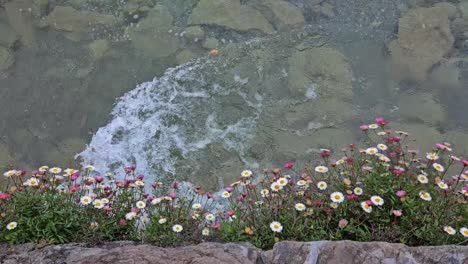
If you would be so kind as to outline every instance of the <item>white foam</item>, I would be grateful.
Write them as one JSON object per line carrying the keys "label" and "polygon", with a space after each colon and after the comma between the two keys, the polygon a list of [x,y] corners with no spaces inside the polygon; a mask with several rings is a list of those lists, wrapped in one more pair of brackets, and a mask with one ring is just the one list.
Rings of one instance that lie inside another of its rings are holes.
{"label": "white foam", "polygon": [[[221,143],[225,148],[236,151],[241,157],[247,142],[252,136],[262,105],[262,95],[258,94],[250,98],[239,90],[244,89],[249,79],[242,79],[237,75],[233,76],[234,84],[229,86],[229,91],[214,81],[216,76],[205,76],[206,72],[213,72],[204,68],[209,67],[215,67],[212,61],[197,60],[169,70],[160,78],[138,85],[135,89],[127,93],[119,99],[111,113],[111,121],[105,126],[100,128],[93,137],[87,148],[77,156],[81,157],[85,164],[93,164],[98,172],[103,173],[110,171],[120,174],[123,166],[136,165],[138,171],[155,179],[166,174],[176,174],[176,163],[180,158],[187,159],[193,158],[197,152],[213,142]],[[225,121],[229,113],[224,113],[224,104],[217,99],[228,96],[232,93],[242,94],[246,107],[246,111],[241,118],[222,125],[218,124],[217,119]]]}

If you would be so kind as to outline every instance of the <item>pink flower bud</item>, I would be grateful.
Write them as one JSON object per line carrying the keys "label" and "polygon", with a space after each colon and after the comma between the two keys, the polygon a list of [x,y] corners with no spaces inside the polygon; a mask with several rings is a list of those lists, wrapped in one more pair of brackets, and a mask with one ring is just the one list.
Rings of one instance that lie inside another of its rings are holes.
{"label": "pink flower bud", "polygon": [[234,190],[234,188],[230,186],[228,187],[226,187],[225,190],[230,193]]}
{"label": "pink flower bud", "polygon": [[178,189],[179,185],[179,183],[178,182],[174,182],[172,185],[172,188],[177,189]]}
{"label": "pink flower bud", "polygon": [[175,192],[171,192],[169,195],[169,197],[171,197],[173,199],[177,198],[176,197],[176,193]]}
{"label": "pink flower bud", "polygon": [[402,190],[400,190],[396,192],[396,195],[401,198],[406,196],[407,192],[406,194],[406,191]]}
{"label": "pink flower bud", "polygon": [[120,218],[119,225],[124,226],[128,225],[127,224],[126,220],[125,219],[121,219]]}
{"label": "pink flower bud", "polygon": [[136,178],[139,180],[143,180],[144,179],[144,175],[138,175]]}
{"label": "pink flower bud", "polygon": [[103,177],[98,175],[93,177],[96,181],[97,183],[101,183],[103,181]]}
{"label": "pink flower bud", "polygon": [[293,166],[294,165],[293,162],[287,162],[286,164],[285,162],[284,168],[289,169],[291,169]]}
{"label": "pink flower bud", "polygon": [[236,213],[232,210],[228,210],[230,211],[227,211],[227,215],[230,217],[231,217]]}
{"label": "pink flower bud", "polygon": [[362,131],[367,131],[369,128],[369,126],[367,125],[361,125],[360,128]]}
{"label": "pink flower bud", "polygon": [[400,217],[402,214],[402,210],[393,210],[393,214],[397,217]]}

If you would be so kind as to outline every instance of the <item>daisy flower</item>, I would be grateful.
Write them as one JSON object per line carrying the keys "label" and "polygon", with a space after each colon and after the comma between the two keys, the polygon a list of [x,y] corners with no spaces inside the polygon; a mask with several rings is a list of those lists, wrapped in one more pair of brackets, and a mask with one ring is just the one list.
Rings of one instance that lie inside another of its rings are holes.
{"label": "daisy flower", "polygon": [[143,201],[137,201],[136,203],[136,207],[140,209],[144,209],[146,207],[146,203]]}
{"label": "daisy flower", "polygon": [[284,226],[280,225],[282,224],[276,221],[272,221],[274,222],[270,223],[270,227],[273,232],[280,233],[282,231],[283,227]]}
{"label": "daisy flower", "polygon": [[84,205],[87,205],[91,203],[92,202],[92,198],[88,196],[84,196],[80,198],[80,203]]}
{"label": "daisy flower", "polygon": [[464,227],[463,227],[462,228],[461,227],[459,231],[464,237],[468,237],[468,228]]}
{"label": "daisy flower", "polygon": [[231,195],[229,192],[225,191],[222,193],[222,197],[225,198],[229,198]]}
{"label": "daisy flower", "polygon": [[448,185],[442,181],[441,180],[438,184],[439,188],[443,189],[444,190],[448,189]]}
{"label": "daisy flower", "polygon": [[295,208],[297,211],[304,211],[306,208],[306,206],[302,203],[296,203]]}
{"label": "daisy flower", "polygon": [[316,172],[320,173],[324,173],[328,172],[328,168],[324,166],[316,166],[315,169]]}
{"label": "daisy flower", "polygon": [[344,200],[344,195],[340,192],[334,192],[330,195],[330,199],[335,203],[342,203]]}
{"label": "daisy flower", "polygon": [[209,221],[213,221],[215,218],[216,217],[212,214],[207,214],[205,217],[206,220]]}
{"label": "daisy flower", "polygon": [[199,203],[194,203],[192,206],[192,208],[196,210],[201,208],[203,206]]}
{"label": "daisy flower", "polygon": [[436,153],[432,152],[428,153],[426,153],[426,157],[428,160],[432,160],[434,161],[439,159],[439,157]]}
{"label": "daisy flower", "polygon": [[174,224],[176,225],[173,225],[172,230],[177,233],[180,233],[183,229],[184,228],[180,225],[178,224]]}
{"label": "daisy flower", "polygon": [[371,155],[376,155],[374,154],[378,153],[378,149],[374,147],[369,147],[371,148],[367,148],[365,151],[366,154]]}
{"label": "daisy flower", "polygon": [[353,191],[354,193],[354,194],[358,195],[362,195],[363,193],[363,192],[362,188],[358,187],[356,187],[356,189],[355,187]]}
{"label": "daisy flower", "polygon": [[11,223],[7,224],[6,228],[9,230],[12,230],[16,228],[17,226],[17,222],[9,222]]}
{"label": "daisy flower", "polygon": [[379,206],[383,205],[384,203],[384,199],[382,197],[378,196],[374,195],[376,196],[372,196],[371,199],[371,201],[374,205]]}
{"label": "daisy flower", "polygon": [[241,172],[241,176],[245,178],[247,178],[251,176],[252,175],[252,171],[248,170],[245,170]]}
{"label": "daisy flower", "polygon": [[434,163],[433,162],[432,167],[439,172],[444,172],[445,168],[440,164],[438,163]]}
{"label": "daisy flower", "polygon": [[307,182],[304,180],[299,180],[297,183],[298,186],[303,186],[307,185]]}
{"label": "daisy flower", "polygon": [[84,167],[85,170],[92,171],[95,169],[94,166],[90,165],[88,165]]}
{"label": "daisy flower", "polygon": [[26,186],[38,186],[39,184],[39,180],[37,178],[31,177],[33,178],[28,179],[25,183]]}
{"label": "daisy flower", "polygon": [[208,236],[210,233],[209,229],[208,228],[204,228],[202,231],[202,235],[204,236]]}
{"label": "daisy flower", "polygon": [[383,151],[387,150],[389,148],[384,144],[379,144],[378,143],[377,148]]}
{"label": "daisy flower", "polygon": [[427,176],[426,176],[422,174],[418,175],[417,179],[420,183],[424,184],[428,183],[428,179]]}
{"label": "daisy flower", "polygon": [[101,201],[102,203],[107,204],[109,203],[109,199],[105,198],[102,198]]}
{"label": "daisy flower", "polygon": [[160,203],[161,203],[162,199],[160,198],[156,198],[152,200],[151,203],[152,205],[156,205]]}
{"label": "daisy flower", "polygon": [[269,193],[269,190],[267,189],[262,189],[260,193],[261,193],[261,195],[263,198],[268,197]]}
{"label": "daisy flower", "polygon": [[44,172],[48,170],[50,168],[47,166],[42,166],[38,169],[40,172]]}
{"label": "daisy flower", "polygon": [[317,183],[317,188],[321,190],[323,190],[327,189],[327,183],[323,181],[321,181]]}
{"label": "daisy flower", "polygon": [[450,235],[452,235],[456,234],[456,230],[450,226],[444,226],[443,230]]}
{"label": "daisy flower", "polygon": [[278,192],[278,191],[283,189],[283,185],[282,187],[278,182],[273,182],[270,187],[272,191],[277,192]]}
{"label": "daisy flower", "polygon": [[376,124],[372,124],[368,125],[369,129],[377,129],[379,126]]}
{"label": "daisy flower", "polygon": [[131,220],[135,219],[137,215],[136,212],[130,212],[126,214],[125,217],[127,220]]}
{"label": "daisy flower", "polygon": [[425,191],[423,191],[419,192],[419,194],[420,198],[426,201],[431,201],[432,199],[431,194]]}
{"label": "daisy flower", "polygon": [[5,177],[11,177],[15,175],[16,174],[16,170],[10,170],[6,172],[3,174]]}
{"label": "daisy flower", "polygon": [[54,167],[50,169],[49,168],[49,172],[55,174],[57,174],[61,172],[62,170],[62,169],[58,167]]}
{"label": "daisy flower", "polygon": [[102,209],[104,207],[104,203],[101,201],[103,200],[97,199],[93,201],[93,203],[94,207],[98,209]]}
{"label": "daisy flower", "polygon": [[282,186],[282,187],[287,185],[288,181],[286,178],[282,177],[283,178],[279,178],[276,182],[280,185]]}
{"label": "daisy flower", "polygon": [[363,201],[362,203],[361,201],[361,206],[363,210],[367,213],[371,213],[372,211],[372,206],[370,205],[365,201]]}
{"label": "daisy flower", "polygon": [[167,219],[165,218],[160,218],[158,221],[159,224],[163,224],[167,222]]}
{"label": "daisy flower", "polygon": [[145,185],[143,181],[139,180],[140,181],[135,181],[135,185],[139,187],[143,187]]}

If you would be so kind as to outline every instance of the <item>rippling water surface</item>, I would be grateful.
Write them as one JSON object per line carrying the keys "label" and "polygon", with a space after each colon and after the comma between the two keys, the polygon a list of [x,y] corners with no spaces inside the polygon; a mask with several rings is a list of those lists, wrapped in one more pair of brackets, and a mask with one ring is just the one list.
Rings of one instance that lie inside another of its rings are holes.
{"label": "rippling water surface", "polygon": [[0,162],[3,167],[34,168],[41,165],[76,166],[81,162],[94,164],[99,172],[120,171],[123,165],[136,164],[141,172],[159,179],[177,178],[218,188],[233,180],[243,168],[271,167],[289,160],[309,161],[323,147],[339,150],[341,146],[359,138],[358,126],[380,115],[391,121],[393,126],[412,133],[424,152],[439,140],[454,143],[457,153],[468,155],[468,92],[467,88],[468,54],[468,1],[338,0],[202,0],[170,1],[140,0],[116,1],[0,0],[0,111],[1,121]]}

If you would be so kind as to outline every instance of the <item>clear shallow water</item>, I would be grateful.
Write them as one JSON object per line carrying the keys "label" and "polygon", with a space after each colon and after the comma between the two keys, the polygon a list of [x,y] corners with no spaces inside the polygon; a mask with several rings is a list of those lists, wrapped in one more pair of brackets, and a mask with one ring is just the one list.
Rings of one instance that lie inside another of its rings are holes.
{"label": "clear shallow water", "polygon": [[[289,160],[310,160],[319,147],[338,149],[343,145],[359,138],[357,126],[380,115],[415,135],[425,150],[441,139],[453,142],[461,154],[468,154],[466,72],[468,63],[465,39],[468,17],[464,17],[464,2],[412,1],[244,1],[239,5],[234,1],[161,1],[102,1],[48,1],[48,5],[40,5],[40,1],[0,1],[0,33],[9,32],[9,38],[0,37],[0,45],[10,58],[0,70],[1,131],[0,162],[6,166],[34,168],[41,165],[76,166],[75,154],[86,163],[93,163],[102,173],[135,163],[143,173],[165,179],[174,177],[219,188],[235,178],[242,169],[277,165]],[[220,49],[217,56],[207,55],[212,48]],[[193,13],[208,14],[210,19],[200,19]],[[404,36],[406,28],[415,30]],[[202,24],[199,29],[188,24]]]}

